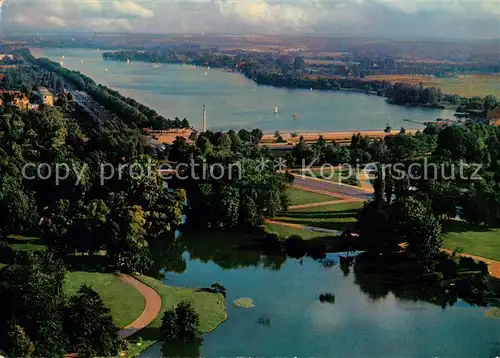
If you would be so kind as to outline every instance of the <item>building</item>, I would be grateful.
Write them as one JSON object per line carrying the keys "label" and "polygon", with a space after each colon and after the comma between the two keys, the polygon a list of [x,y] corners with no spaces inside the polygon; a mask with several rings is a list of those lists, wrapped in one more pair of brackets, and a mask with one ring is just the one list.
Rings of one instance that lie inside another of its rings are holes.
{"label": "building", "polygon": [[0,97],[2,97],[4,105],[14,106],[16,107],[22,111],[28,110],[30,106],[30,102],[27,96],[22,93],[18,91],[6,91],[0,90]]}
{"label": "building", "polygon": [[21,110],[21,111],[25,111],[29,109],[29,105],[30,105],[29,99],[25,96],[21,96],[23,97],[16,97],[11,100],[10,103],[11,106],[15,106]]}
{"label": "building", "polygon": [[43,87],[41,87],[38,91],[42,99],[43,104],[50,106],[53,106],[54,104],[54,96],[47,88]]}
{"label": "building", "polygon": [[0,61],[5,60],[3,59],[14,60],[14,56],[11,54],[0,54]]}
{"label": "building", "polygon": [[488,110],[487,116],[487,120],[489,124],[489,125],[500,126],[500,108],[497,108],[493,110]]}

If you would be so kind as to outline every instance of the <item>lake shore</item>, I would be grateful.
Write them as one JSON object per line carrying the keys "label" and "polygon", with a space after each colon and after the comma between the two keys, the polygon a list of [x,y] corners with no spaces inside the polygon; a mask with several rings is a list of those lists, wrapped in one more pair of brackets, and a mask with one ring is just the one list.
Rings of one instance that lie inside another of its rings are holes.
{"label": "lake shore", "polygon": [[[351,140],[352,136],[359,133],[364,136],[374,139],[380,139],[389,134],[382,130],[362,130],[360,131],[354,130],[352,131],[342,131],[320,132],[305,132],[301,131],[295,132],[280,132],[280,134],[287,143],[275,143],[276,139],[274,133],[264,133],[260,143],[264,145],[274,146],[278,146],[289,143],[297,143],[302,136],[306,142],[316,141],[321,136],[328,141],[346,142]],[[178,136],[188,139],[193,131],[192,129],[185,129],[181,130],[161,131],[147,131],[156,140],[161,143],[172,144]],[[413,134],[417,132],[417,129],[408,129],[405,133]],[[399,133],[399,129],[397,130],[392,130],[390,134],[394,135]]]}

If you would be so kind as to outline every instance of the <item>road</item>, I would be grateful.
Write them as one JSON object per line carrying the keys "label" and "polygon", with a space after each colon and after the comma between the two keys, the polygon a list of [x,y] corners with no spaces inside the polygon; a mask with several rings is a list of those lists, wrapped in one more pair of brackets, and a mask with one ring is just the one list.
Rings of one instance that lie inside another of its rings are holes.
{"label": "road", "polygon": [[313,190],[329,193],[335,196],[337,193],[337,196],[349,197],[364,201],[368,200],[373,198],[373,194],[363,190],[361,188],[357,188],[332,182],[325,180],[319,180],[308,177],[298,174],[294,174],[295,179],[294,184],[300,187],[307,188]]}
{"label": "road", "polygon": [[96,121],[100,121],[112,118],[112,115],[92,98],[87,92],[83,91],[71,90],[70,92],[72,95],[75,102],[79,105]]}

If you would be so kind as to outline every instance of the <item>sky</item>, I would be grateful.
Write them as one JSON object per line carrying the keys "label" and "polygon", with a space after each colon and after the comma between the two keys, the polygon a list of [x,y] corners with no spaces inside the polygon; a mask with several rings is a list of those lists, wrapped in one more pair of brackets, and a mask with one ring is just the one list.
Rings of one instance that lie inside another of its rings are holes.
{"label": "sky", "polygon": [[58,31],[140,32],[155,33],[173,33],[281,34],[304,35],[359,36],[437,38],[500,38],[500,0],[481,1],[477,0],[285,0],[147,0],[137,1],[115,0],[0,0],[2,7],[2,25],[5,31]]}

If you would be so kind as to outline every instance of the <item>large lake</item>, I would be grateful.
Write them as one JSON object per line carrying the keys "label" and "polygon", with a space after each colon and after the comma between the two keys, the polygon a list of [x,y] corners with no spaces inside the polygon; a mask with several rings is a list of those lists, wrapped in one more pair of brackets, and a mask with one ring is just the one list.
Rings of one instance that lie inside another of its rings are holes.
{"label": "large lake", "polygon": [[[365,270],[359,261],[349,268],[341,264],[340,259],[347,254],[328,254],[328,264],[308,258],[293,258],[283,255],[270,255],[256,249],[240,249],[239,242],[245,241],[244,234],[198,234],[180,235],[178,250],[178,256],[166,260],[165,281],[169,285],[189,287],[206,287],[217,281],[227,288],[228,320],[211,333],[204,336],[203,344],[199,349],[201,356],[212,357],[465,357],[495,357],[500,355],[500,321],[484,317],[485,308],[471,306],[460,300],[445,308],[417,299],[411,289],[398,284],[397,293],[390,289],[390,279],[374,274],[372,269]],[[232,303],[233,299],[250,296],[255,302],[255,307],[250,309],[237,308]],[[335,303],[320,303],[318,296],[326,292],[335,294]],[[145,352],[141,357],[160,357],[160,346],[156,345]],[[419,295],[426,296],[426,289],[420,289]]]}
{"label": "large lake", "polygon": [[[187,117],[195,127],[201,127],[202,105],[206,104],[209,129],[222,130],[246,128],[260,128],[267,132],[275,130],[290,131],[329,131],[383,129],[388,124],[395,128],[418,128],[418,124],[402,121],[408,119],[418,122],[434,121],[438,118],[453,118],[453,111],[419,108],[411,108],[386,104],[384,98],[357,93],[301,90],[259,86],[238,73],[231,73],[212,69],[205,75],[205,69],[184,65],[168,64],[155,64],[138,62],[126,63],[103,60],[101,53],[95,50],[85,49],[35,49],[33,55],[47,57],[56,62],[60,61],[61,53],[65,56],[64,67],[83,72],[98,82],[106,85],[149,106],[166,117]],[[274,114],[275,107],[278,107],[278,115]]]}

